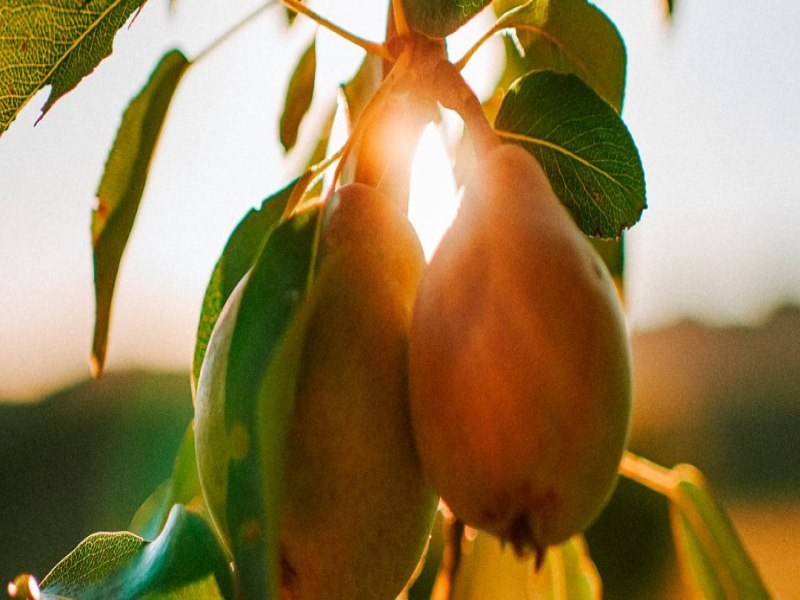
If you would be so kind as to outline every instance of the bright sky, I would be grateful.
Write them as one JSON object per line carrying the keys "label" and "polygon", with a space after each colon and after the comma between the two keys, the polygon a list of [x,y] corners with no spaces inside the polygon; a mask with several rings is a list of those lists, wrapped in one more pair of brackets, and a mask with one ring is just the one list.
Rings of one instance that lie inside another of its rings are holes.
{"label": "bright sky", "polygon": [[[629,237],[628,280],[629,315],[635,328],[655,327],[688,315],[723,322],[757,320],[777,302],[800,299],[800,170],[800,73],[795,64],[800,48],[796,35],[800,4],[784,0],[760,11],[744,0],[680,2],[673,29],[667,30],[657,0],[599,2],[616,23],[628,45],[628,90],[623,115],[640,150],[646,172],[649,208]],[[113,55],[32,129],[46,95],[34,97],[0,142],[0,397],[31,397],[87,376],[94,311],[89,221],[96,186],[123,109],[145,81],[163,51],[176,44],[191,57],[257,5],[255,1],[182,0],[173,16],[167,13],[165,1],[150,1],[131,28],[118,34]],[[285,161],[276,143],[281,98],[295,57],[307,39],[285,35],[278,8],[251,24],[242,34],[188,72],[173,103],[117,285],[107,366],[112,369],[138,365],[188,370],[202,295],[209,275],[228,234],[244,212],[295,175],[301,159]],[[373,0],[315,2],[322,13],[365,37],[380,38],[385,7]],[[330,90],[353,73],[361,56],[325,34],[319,42],[319,90]],[[436,182],[445,194],[450,183]]]}

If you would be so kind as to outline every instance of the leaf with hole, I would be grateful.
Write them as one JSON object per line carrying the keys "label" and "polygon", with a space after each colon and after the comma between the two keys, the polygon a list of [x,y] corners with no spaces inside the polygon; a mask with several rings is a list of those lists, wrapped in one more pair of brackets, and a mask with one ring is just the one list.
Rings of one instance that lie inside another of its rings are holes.
{"label": "leaf with hole", "polygon": [[95,327],[92,350],[92,367],[96,377],[102,372],[105,360],[112,299],[121,260],[135,220],[155,149],[171,100],[181,78],[190,64],[181,52],[173,50],[163,56],[146,85],[128,106],[108,157],[103,175],[97,191],[97,206],[92,212],[91,230],[93,249],[96,308]]}
{"label": "leaf with hole", "polygon": [[134,11],[144,5],[144,0],[90,0],[79,2],[72,0],[50,0],[46,2],[32,2],[28,0],[4,0],[0,5],[0,106],[0,137],[22,109],[38,91],[47,85],[51,86],[50,94],[42,109],[42,117],[58,99],[78,85],[82,78],[91,73],[104,58],[111,54],[114,36]]}
{"label": "leaf with hole", "polygon": [[502,138],[520,144],[536,157],[544,169],[553,189],[561,201],[570,211],[581,230],[588,235],[611,238],[618,236],[638,221],[646,205],[644,173],[637,149],[627,128],[614,109],[577,76],[546,71],[529,73],[515,82],[506,94],[495,121],[495,129]]}

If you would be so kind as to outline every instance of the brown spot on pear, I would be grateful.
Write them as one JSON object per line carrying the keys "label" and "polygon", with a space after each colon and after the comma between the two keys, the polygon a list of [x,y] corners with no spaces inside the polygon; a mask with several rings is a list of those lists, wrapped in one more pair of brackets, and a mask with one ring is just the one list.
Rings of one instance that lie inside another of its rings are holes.
{"label": "brown spot on pear", "polygon": [[512,543],[518,552],[533,550],[541,555],[545,548],[585,529],[605,506],[616,482],[618,465],[627,440],[631,398],[631,372],[627,334],[614,286],[603,264],[557,198],[537,161],[520,146],[502,144],[489,152],[466,187],[461,209],[422,276],[414,311],[409,350],[409,372],[412,425],[423,466],[433,485],[454,513],[470,525],[486,530]]}
{"label": "brown spot on pear", "polygon": [[[372,188],[354,183],[340,189],[333,199],[338,203],[324,233],[320,273],[313,283],[314,307],[309,319],[289,436],[280,542],[281,558],[281,597],[285,600],[375,598],[395,598],[413,573],[426,544],[439,500],[422,474],[411,431],[407,384],[407,341],[414,299],[424,260],[419,241],[403,213]],[[227,457],[204,452],[198,442],[198,458],[205,494],[212,514],[224,508],[224,497],[210,500],[204,480],[215,482],[218,497],[223,478],[215,470],[227,471]],[[224,404],[224,387],[216,386],[204,363],[198,390],[198,406]],[[216,334],[231,336],[224,315],[235,317],[236,292],[230,297],[234,307],[221,316],[209,345],[220,344]],[[224,436],[214,424],[200,427]],[[206,412],[220,422],[222,410]],[[210,399],[203,390],[217,395]]]}

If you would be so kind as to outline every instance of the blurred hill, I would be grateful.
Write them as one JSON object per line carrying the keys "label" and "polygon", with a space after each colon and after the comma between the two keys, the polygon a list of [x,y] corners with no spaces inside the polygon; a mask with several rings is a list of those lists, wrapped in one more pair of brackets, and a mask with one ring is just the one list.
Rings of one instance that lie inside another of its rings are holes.
{"label": "blurred hill", "polygon": [[87,535],[96,531],[125,529],[138,506],[171,471],[173,460],[182,436],[192,417],[192,405],[188,376],[164,373],[108,373],[99,380],[78,384],[35,403],[0,403],[0,578],[0,582],[8,581],[21,571],[32,572],[40,578]]}
{"label": "blurred hill", "polygon": [[[666,466],[689,461],[702,469],[728,509],[773,592],[781,598],[800,598],[800,563],[795,549],[800,546],[800,361],[800,308],[788,306],[777,310],[767,320],[755,327],[711,327],[688,321],[658,330],[635,333],[632,341],[635,365],[635,402],[631,449]],[[170,472],[175,452],[192,413],[188,376],[184,374],[134,372],[110,374],[98,381],[81,383],[34,404],[0,404],[0,581],[6,581],[22,570],[41,576],[81,540],[93,531],[125,529],[136,508]],[[686,597],[685,590],[675,589],[676,574],[665,499],[636,484],[623,479],[611,503],[587,536],[604,581],[606,599]]]}
{"label": "blurred hill", "polygon": [[633,449],[640,448],[655,460],[664,464],[689,461],[701,468],[719,491],[727,496],[796,497],[800,486],[800,344],[800,306],[783,306],[759,326],[714,328],[687,321],[668,328],[635,335],[632,342],[635,365],[634,417],[632,435]]}
{"label": "blurred hill", "polygon": [[[725,507],[771,590],[780,599],[800,598],[800,560],[795,549],[800,546],[800,340],[800,306],[782,306],[762,323],[751,327],[712,327],[690,320],[657,330],[635,333],[632,340],[634,363],[634,413],[630,446],[633,451],[668,467],[685,461],[700,467]],[[587,535],[594,558],[603,577],[607,599],[688,597],[687,590],[680,590],[665,499],[636,484],[622,478],[612,501]]]}

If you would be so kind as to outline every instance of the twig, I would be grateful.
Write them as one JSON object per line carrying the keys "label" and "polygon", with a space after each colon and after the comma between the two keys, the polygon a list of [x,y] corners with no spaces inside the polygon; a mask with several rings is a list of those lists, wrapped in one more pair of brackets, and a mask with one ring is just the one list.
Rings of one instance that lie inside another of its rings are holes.
{"label": "twig", "polygon": [[635,454],[627,450],[623,456],[619,468],[620,474],[675,501],[676,479],[672,471]]}
{"label": "twig", "polygon": [[321,26],[338,35],[344,39],[360,47],[369,53],[376,55],[388,60],[392,58],[386,48],[383,44],[364,39],[338,26],[307,7],[297,0],[280,0],[286,7],[313,20]]}
{"label": "twig", "polygon": [[267,9],[275,4],[275,0],[270,0],[253,11],[226,31],[205,48],[197,54],[191,62],[191,64],[196,64],[223,44]]}

